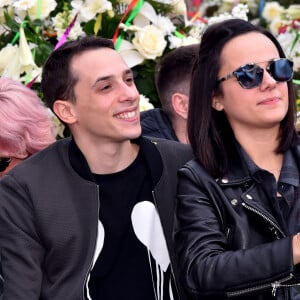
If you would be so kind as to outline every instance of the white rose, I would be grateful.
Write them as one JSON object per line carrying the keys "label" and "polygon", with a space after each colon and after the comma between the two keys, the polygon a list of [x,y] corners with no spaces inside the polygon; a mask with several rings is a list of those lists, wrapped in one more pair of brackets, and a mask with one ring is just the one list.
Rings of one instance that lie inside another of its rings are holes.
{"label": "white rose", "polygon": [[300,5],[290,5],[288,9],[287,8],[286,12],[291,18],[295,20],[300,19]]}
{"label": "white rose", "polygon": [[153,60],[162,55],[167,45],[167,43],[161,30],[157,28],[158,27],[151,25],[149,25],[142,28],[142,29],[135,33],[135,35],[132,41],[133,44],[140,53],[147,59],[153,59]]}
{"label": "white rose", "polygon": [[274,19],[280,16],[284,9],[278,2],[272,1],[273,2],[268,2],[266,3],[262,13],[262,15],[266,20],[270,22]]}

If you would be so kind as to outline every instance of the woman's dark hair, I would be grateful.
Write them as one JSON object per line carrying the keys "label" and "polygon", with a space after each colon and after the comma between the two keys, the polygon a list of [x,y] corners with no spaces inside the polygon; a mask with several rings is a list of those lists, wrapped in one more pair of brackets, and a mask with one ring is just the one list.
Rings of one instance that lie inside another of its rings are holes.
{"label": "woman's dark hair", "polygon": [[74,40],[65,42],[62,46],[52,52],[46,61],[43,67],[41,86],[44,100],[48,107],[52,109],[55,101],[59,99],[62,100],[76,101],[74,93],[74,86],[78,79],[75,74],[73,74],[70,68],[71,62],[74,56],[78,55],[85,51],[103,48],[108,48],[115,49],[112,40],[94,36],[88,36]]}
{"label": "woman's dark hair", "polygon": [[[214,93],[221,93],[220,88],[217,83],[220,66],[220,58],[222,50],[227,43],[237,36],[251,32],[257,32],[266,36],[273,42],[277,49],[281,58],[286,57],[277,39],[268,31],[263,28],[254,25],[249,22],[239,19],[231,19],[209,26],[203,35],[200,46],[198,60],[194,65],[191,83],[188,118],[188,133],[189,141],[197,158],[199,159],[201,163],[212,176],[219,177],[225,174],[228,169],[228,158],[235,141],[234,135],[231,127],[223,111],[219,112],[212,108],[212,100]],[[279,144],[276,150],[279,154],[287,151],[289,147],[295,144],[297,135],[294,127],[296,107],[294,90],[292,81],[288,81],[289,106],[287,114],[281,123],[279,140]]]}

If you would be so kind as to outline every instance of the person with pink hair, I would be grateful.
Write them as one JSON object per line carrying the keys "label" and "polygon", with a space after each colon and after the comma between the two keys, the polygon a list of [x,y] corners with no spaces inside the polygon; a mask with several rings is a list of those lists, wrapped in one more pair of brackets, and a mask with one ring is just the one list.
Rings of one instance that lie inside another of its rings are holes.
{"label": "person with pink hair", "polygon": [[7,78],[0,78],[0,162],[0,178],[15,166],[31,155],[43,149],[55,141],[55,135],[54,124],[49,113],[43,103],[34,91],[17,81]]}

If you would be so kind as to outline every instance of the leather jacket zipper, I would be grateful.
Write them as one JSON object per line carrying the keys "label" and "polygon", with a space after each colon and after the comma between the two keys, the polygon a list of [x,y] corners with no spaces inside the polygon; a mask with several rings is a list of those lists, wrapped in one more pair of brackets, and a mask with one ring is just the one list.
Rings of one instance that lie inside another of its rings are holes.
{"label": "leather jacket zipper", "polygon": [[291,286],[293,285],[281,285],[281,283],[289,280],[293,278],[293,276],[291,273],[290,275],[280,280],[273,282],[275,283],[270,283],[257,286],[233,292],[227,292],[227,296],[230,297],[236,297],[241,296],[265,289],[272,288],[272,294],[275,298],[276,294],[277,288],[282,287]]}
{"label": "leather jacket zipper", "polygon": [[[273,283],[272,284],[272,296],[275,297],[276,297],[276,293],[278,288],[287,288],[291,287],[300,286],[300,283],[290,284],[283,284],[281,283],[285,281],[283,280],[279,280],[281,281],[277,281]],[[290,278],[288,279],[292,279],[294,275],[290,274]]]}
{"label": "leather jacket zipper", "polygon": [[249,205],[244,202],[243,201],[242,206],[243,206],[247,209],[256,214],[262,218],[268,223],[270,224],[275,228],[281,233],[282,237],[286,237],[285,233],[284,233],[278,225],[268,217],[258,210]]}
{"label": "leather jacket zipper", "polygon": [[[289,280],[294,277],[291,273],[289,276],[277,281],[273,283],[269,283],[260,285],[254,287],[248,288],[241,290],[232,292],[228,292],[227,295],[229,297],[235,297],[240,296],[261,290],[272,288],[272,295],[276,297],[276,292],[277,288],[282,287],[281,283]],[[243,202],[242,205],[244,207],[248,210],[254,213],[260,217],[265,221],[273,226],[273,228],[277,229],[283,237],[287,236],[285,234],[277,224],[259,210]]]}

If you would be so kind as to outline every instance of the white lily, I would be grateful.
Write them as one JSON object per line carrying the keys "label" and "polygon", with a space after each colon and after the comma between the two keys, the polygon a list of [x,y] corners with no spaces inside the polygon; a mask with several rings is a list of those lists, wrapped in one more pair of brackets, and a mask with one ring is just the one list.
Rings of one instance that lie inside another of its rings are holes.
{"label": "white lily", "polygon": [[27,42],[23,26],[20,26],[20,30],[19,47],[19,55],[20,61],[24,67],[29,66],[36,66],[36,65],[32,56],[31,50]]}
{"label": "white lily", "polygon": [[144,57],[137,51],[131,43],[125,40],[122,40],[122,41],[118,50],[118,51],[130,69],[131,68],[140,64],[144,61]]}
{"label": "white lily", "polygon": [[152,23],[156,25],[157,23],[157,15],[152,5],[149,3],[145,1],[138,14],[133,21],[133,24],[139,27],[143,27],[149,25]]}

